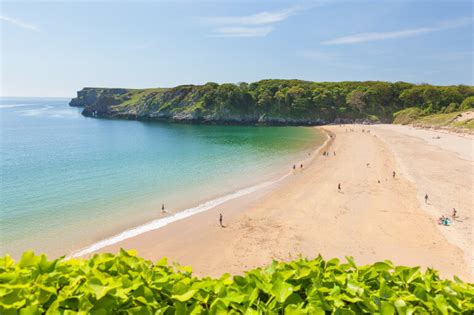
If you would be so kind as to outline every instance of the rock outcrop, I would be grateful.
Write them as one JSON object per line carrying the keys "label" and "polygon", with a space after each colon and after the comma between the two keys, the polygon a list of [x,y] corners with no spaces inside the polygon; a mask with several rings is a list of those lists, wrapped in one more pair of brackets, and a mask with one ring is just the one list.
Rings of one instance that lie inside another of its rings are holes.
{"label": "rock outcrop", "polygon": [[328,122],[322,118],[292,117],[285,117],[252,110],[244,111],[223,106],[215,106],[207,108],[203,106],[203,94],[197,86],[181,86],[176,88],[164,89],[135,90],[114,88],[84,88],[77,92],[77,97],[72,99],[68,105],[83,108],[82,114],[87,117],[112,118],[138,120],[149,120],[191,123],[220,124],[248,124],[287,125],[320,125]]}

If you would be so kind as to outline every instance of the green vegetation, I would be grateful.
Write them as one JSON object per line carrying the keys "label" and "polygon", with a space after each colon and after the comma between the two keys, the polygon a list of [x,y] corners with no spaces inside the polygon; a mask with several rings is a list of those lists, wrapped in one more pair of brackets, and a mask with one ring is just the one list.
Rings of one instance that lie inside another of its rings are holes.
{"label": "green vegetation", "polygon": [[467,97],[461,104],[460,109],[462,110],[466,110],[474,108],[474,96],[469,96],[471,97]]}
{"label": "green vegetation", "polygon": [[85,106],[84,115],[96,114],[105,117],[123,117],[137,119],[148,119],[159,118],[177,120],[223,121],[230,120],[253,123],[260,122],[263,116],[269,122],[279,121],[283,123],[326,123],[348,120],[363,120],[392,122],[394,113],[412,107],[420,110],[419,116],[470,109],[474,107],[474,87],[462,85],[454,86],[434,86],[426,84],[418,85],[402,82],[393,83],[376,81],[356,82],[313,82],[297,80],[264,80],[252,83],[227,84],[208,83],[201,85],[185,85],[172,88],[135,90],[125,89],[99,89],[87,88],[78,92],[78,97],[71,101],[71,106]]}
{"label": "green vegetation", "polygon": [[474,284],[466,283],[455,277],[453,281],[440,279],[437,272],[431,269],[421,272],[418,267],[412,268],[393,265],[388,261],[358,267],[350,257],[345,264],[336,259],[326,261],[319,257],[312,260],[300,259],[287,263],[275,262],[267,268],[248,271],[244,276],[231,276],[227,274],[218,279],[193,277],[190,267],[170,266],[164,258],[155,264],[122,250],[119,255],[105,254],[96,255],[88,260],[48,260],[44,255],[36,256],[31,252],[26,252],[17,264],[8,256],[0,257],[0,314],[223,314],[384,314],[447,314],[458,313],[471,314],[474,309]]}
{"label": "green vegetation", "polygon": [[403,124],[411,124],[424,127],[430,127],[455,128],[459,130],[474,130],[474,111],[472,110],[451,112],[449,109],[445,113],[433,114],[424,116],[421,110],[417,108],[408,108],[394,114],[394,123]]}
{"label": "green vegetation", "polygon": [[394,113],[394,118],[393,123],[398,124],[407,124],[412,123],[417,119],[423,115],[423,111],[419,108],[413,107],[411,107]]}

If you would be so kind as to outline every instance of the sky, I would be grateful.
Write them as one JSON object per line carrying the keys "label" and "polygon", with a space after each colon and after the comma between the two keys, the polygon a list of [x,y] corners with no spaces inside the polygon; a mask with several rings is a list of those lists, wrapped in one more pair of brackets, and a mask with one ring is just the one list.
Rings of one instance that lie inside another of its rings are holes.
{"label": "sky", "polygon": [[0,59],[1,65],[0,96],[50,96],[73,97],[82,87],[126,87],[130,88],[169,87],[184,84],[202,84],[208,82],[250,82],[272,78],[323,81],[373,80],[436,84],[440,85],[463,84],[473,85],[473,5],[471,1],[452,0],[446,1],[349,1],[328,0],[318,1],[179,1],[10,1],[0,1]]}

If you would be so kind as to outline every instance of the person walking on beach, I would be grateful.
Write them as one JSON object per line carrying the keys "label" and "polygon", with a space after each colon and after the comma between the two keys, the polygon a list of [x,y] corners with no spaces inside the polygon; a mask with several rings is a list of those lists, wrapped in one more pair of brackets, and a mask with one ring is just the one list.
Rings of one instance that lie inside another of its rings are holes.
{"label": "person walking on beach", "polygon": [[396,173],[397,172],[393,171],[392,176],[394,179],[396,177]]}
{"label": "person walking on beach", "polygon": [[453,221],[457,216],[457,210],[454,208],[453,207],[452,215]]}
{"label": "person walking on beach", "polygon": [[338,191],[341,192],[341,185],[339,182],[338,187]]}
{"label": "person walking on beach", "polygon": [[428,198],[429,200],[428,194],[425,194],[424,200],[425,198],[425,204],[429,203],[428,202]]}
{"label": "person walking on beach", "polygon": [[300,168],[303,169],[303,164],[302,165],[301,163]]}
{"label": "person walking on beach", "polygon": [[334,150],[333,154],[334,152],[334,156],[336,156],[336,152]]}
{"label": "person walking on beach", "polygon": [[296,169],[296,165],[294,163],[293,168],[294,171]]}
{"label": "person walking on beach", "polygon": [[219,220],[220,226],[223,227],[224,227],[223,224],[223,217],[222,213],[220,213]]}
{"label": "person walking on beach", "polygon": [[165,211],[165,207],[163,203],[161,209],[162,213],[166,212]]}

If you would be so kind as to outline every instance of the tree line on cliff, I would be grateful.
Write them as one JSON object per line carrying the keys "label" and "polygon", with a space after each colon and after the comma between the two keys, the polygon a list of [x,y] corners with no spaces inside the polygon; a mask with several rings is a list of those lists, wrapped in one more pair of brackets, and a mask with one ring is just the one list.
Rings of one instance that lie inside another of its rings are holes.
{"label": "tree line on cliff", "polygon": [[[229,113],[235,115],[265,115],[271,117],[283,117],[299,119],[322,119],[329,122],[339,119],[367,119],[375,121],[392,121],[394,113],[407,108],[418,108],[424,115],[465,110],[474,107],[474,87],[465,85],[445,86],[435,86],[427,84],[414,84],[403,82],[394,83],[377,81],[355,82],[315,82],[296,80],[262,80],[254,83],[220,84],[210,82],[203,85],[185,85],[163,89],[120,89],[121,93],[113,93],[106,89],[88,89],[97,94],[95,101],[83,104],[106,115],[125,115],[132,112],[145,116],[160,112],[173,113],[191,113],[196,117],[218,113]],[[80,99],[87,97],[78,93]]]}

